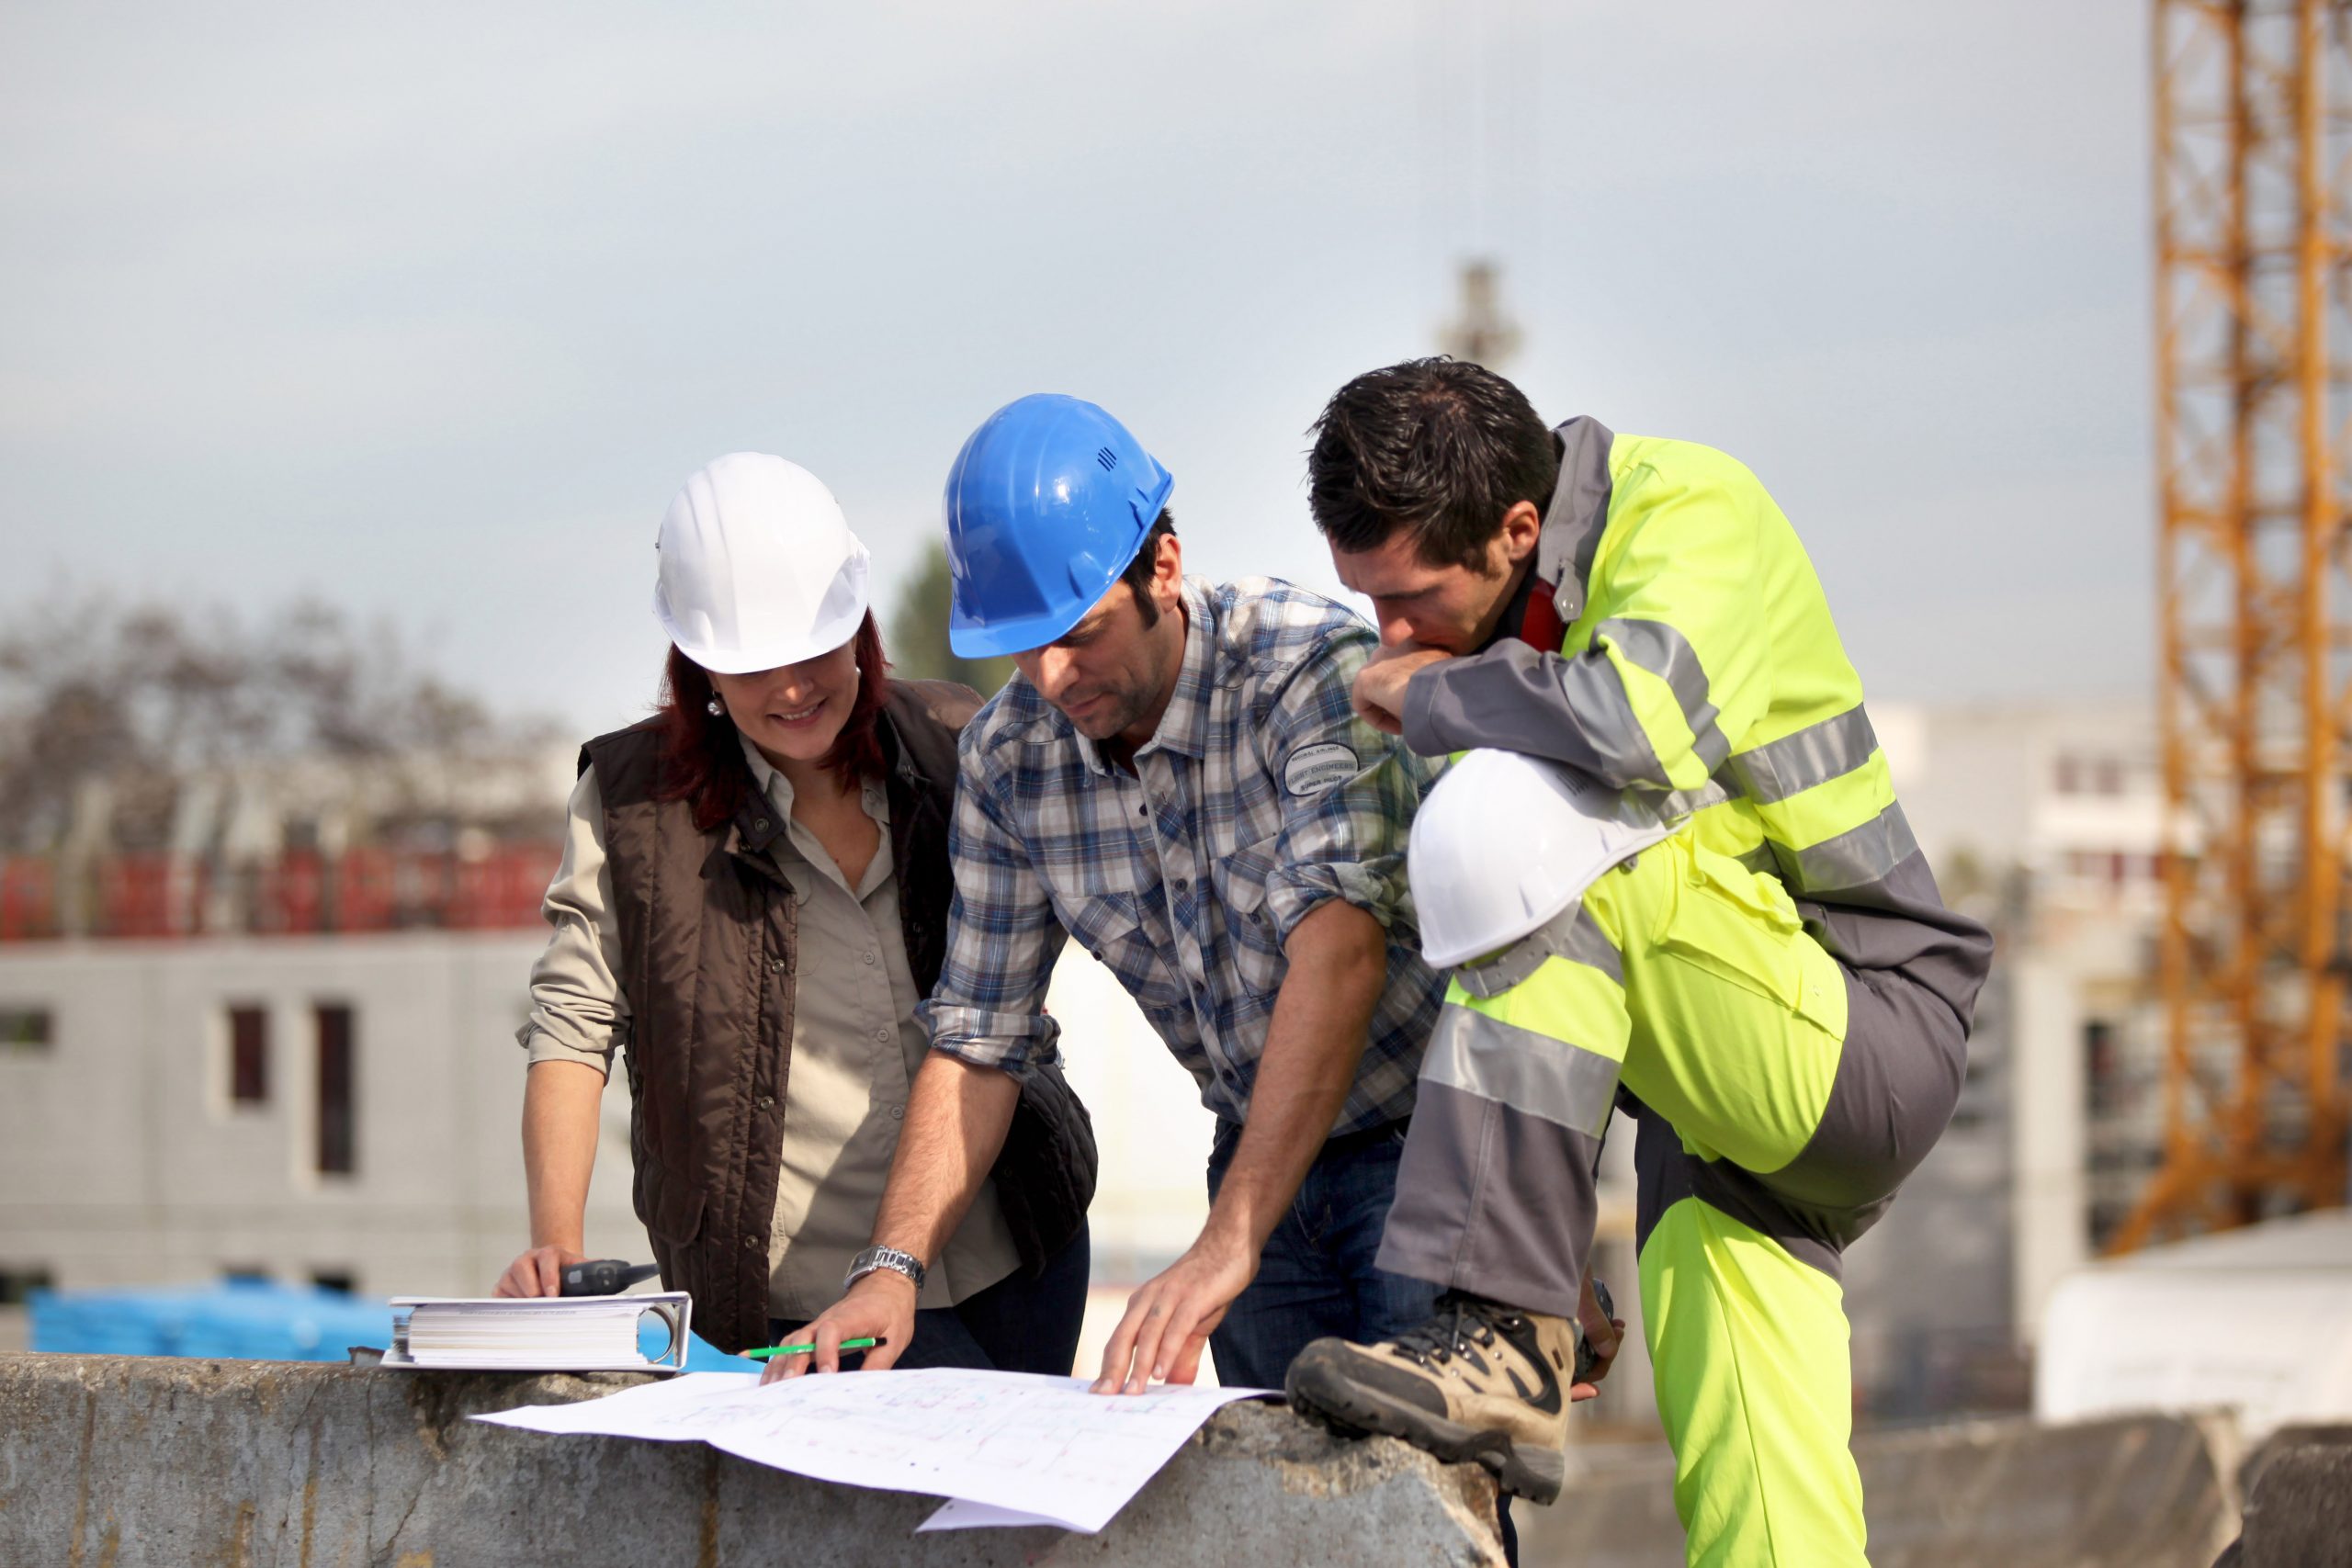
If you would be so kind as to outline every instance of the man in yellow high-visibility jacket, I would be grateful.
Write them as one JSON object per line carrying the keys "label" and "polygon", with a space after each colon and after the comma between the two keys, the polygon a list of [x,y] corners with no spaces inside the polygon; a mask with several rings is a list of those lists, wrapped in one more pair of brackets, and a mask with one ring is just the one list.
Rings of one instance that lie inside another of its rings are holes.
{"label": "man in yellow high-visibility jacket", "polygon": [[[1544,1502],[1557,1495],[1577,1320],[1605,1363],[1615,1338],[1588,1278],[1598,1139],[1614,1099],[1635,1112],[1642,1318],[1677,1466],[1676,1498],[1693,1564],[1863,1562],[1862,1495],[1849,1451],[1850,1371],[1839,1261],[1941,1134],[1963,1077],[1966,1032],[1992,950],[1984,927],[1946,908],[1904,817],[1816,576],[1786,517],[1745,467],[1705,446],[1613,434],[1584,417],[1546,431],[1520,390],[1478,366],[1429,359],[1366,374],[1340,390],[1317,422],[1309,502],[1343,581],[1373,601],[1384,653],[1357,678],[1358,708],[1426,755],[1487,747],[1547,760],[1634,804],[1663,837],[1601,875],[1550,926],[1460,969],[1426,1062],[1380,1267],[1444,1286],[1437,1318],[1392,1342],[1312,1344],[1288,1378],[1295,1402],[1496,1470],[1505,1488]],[[1537,856],[1545,836],[1498,790],[1479,830]],[[1417,830],[1416,901],[1446,896],[1430,887]]]}

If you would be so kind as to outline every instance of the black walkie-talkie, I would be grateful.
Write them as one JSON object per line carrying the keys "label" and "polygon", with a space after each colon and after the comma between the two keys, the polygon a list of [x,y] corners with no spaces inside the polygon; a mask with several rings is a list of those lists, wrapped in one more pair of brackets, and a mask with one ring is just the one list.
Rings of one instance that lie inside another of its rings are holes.
{"label": "black walkie-talkie", "polygon": [[[1576,1361],[1573,1381],[1578,1382],[1587,1382],[1599,1359],[1580,1325],[1577,1336]],[[1612,1300],[1605,1283],[1596,1279],[1593,1282],[1594,1296],[1604,1315],[1613,1321],[1615,1317]],[[566,1294],[572,1293],[567,1282]]]}
{"label": "black walkie-talkie", "polygon": [[561,1273],[560,1294],[565,1297],[614,1295],[659,1272],[657,1264],[633,1265],[616,1258],[582,1262],[565,1267]]}

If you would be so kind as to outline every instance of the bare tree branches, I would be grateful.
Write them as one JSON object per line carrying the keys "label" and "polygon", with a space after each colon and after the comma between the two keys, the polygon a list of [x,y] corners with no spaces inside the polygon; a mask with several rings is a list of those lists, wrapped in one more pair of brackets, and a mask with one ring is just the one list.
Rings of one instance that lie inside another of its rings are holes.
{"label": "bare tree branches", "polygon": [[187,611],[153,603],[124,605],[96,592],[61,593],[0,626],[0,850],[45,848],[64,832],[77,791],[102,778],[126,806],[166,809],[177,782],[197,772],[304,756],[362,760],[424,750],[447,755],[506,756],[545,742],[554,731],[546,721],[500,722],[480,700],[416,668],[388,625],[361,628],[339,609],[313,599],[297,602],[250,622],[223,608]]}

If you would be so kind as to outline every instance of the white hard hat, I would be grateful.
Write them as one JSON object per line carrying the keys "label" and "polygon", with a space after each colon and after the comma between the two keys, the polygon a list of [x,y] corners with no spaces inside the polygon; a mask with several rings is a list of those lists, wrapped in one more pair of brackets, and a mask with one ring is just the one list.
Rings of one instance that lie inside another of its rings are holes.
{"label": "white hard hat", "polygon": [[659,574],[653,600],[657,618],[674,644],[698,666],[722,673],[749,673],[802,661],[836,649],[853,637],[868,608],[869,558],[828,488],[805,469],[779,457],[738,452],[716,459],[687,480],[662,519],[657,542]]}
{"label": "white hard hat", "polygon": [[1492,953],[1546,925],[1576,903],[1586,889],[1611,866],[1669,836],[1674,828],[1641,800],[1565,766],[1499,750],[1471,750],[1449,767],[1420,806],[1408,840],[1408,877],[1427,964],[1442,969]]}

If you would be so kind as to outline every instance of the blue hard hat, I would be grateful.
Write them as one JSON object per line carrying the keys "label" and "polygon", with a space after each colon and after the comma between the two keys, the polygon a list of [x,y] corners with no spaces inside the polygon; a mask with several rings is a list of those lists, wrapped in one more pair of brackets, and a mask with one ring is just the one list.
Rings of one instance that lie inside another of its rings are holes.
{"label": "blue hard hat", "polygon": [[980,658],[1021,652],[1054,642],[1068,632],[1122,576],[1172,491],[1172,478],[1114,417],[1093,403],[1063,395],[1035,394],[1019,399],[990,416],[967,440],[952,468],[944,495],[947,549],[953,582],[949,643],[958,657]]}

